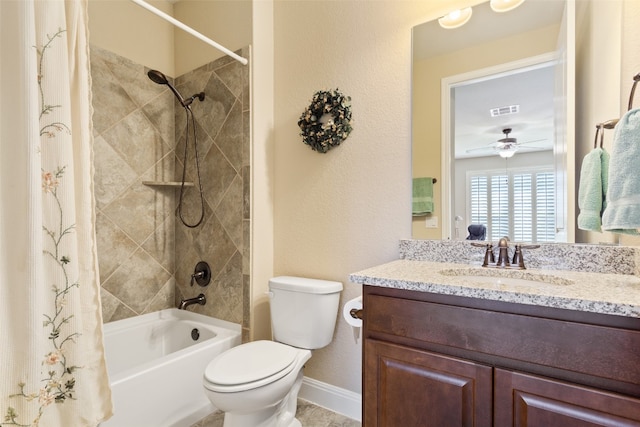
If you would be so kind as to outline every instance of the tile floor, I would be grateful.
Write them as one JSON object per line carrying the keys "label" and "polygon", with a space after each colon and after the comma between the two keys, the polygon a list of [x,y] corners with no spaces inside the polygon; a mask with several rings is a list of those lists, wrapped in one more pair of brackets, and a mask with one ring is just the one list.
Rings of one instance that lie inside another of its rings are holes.
{"label": "tile floor", "polygon": [[[299,419],[303,427],[360,427],[361,423],[313,404],[300,398],[298,401],[298,408],[296,417]],[[196,423],[191,427],[222,427],[223,421],[224,413],[217,411]]]}

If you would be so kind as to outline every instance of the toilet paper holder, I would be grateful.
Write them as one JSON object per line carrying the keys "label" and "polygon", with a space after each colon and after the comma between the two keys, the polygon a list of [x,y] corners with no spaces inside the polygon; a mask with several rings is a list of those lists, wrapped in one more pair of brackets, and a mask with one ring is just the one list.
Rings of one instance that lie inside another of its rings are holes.
{"label": "toilet paper holder", "polygon": [[349,311],[350,316],[355,319],[363,319],[363,309],[358,309],[354,308]]}

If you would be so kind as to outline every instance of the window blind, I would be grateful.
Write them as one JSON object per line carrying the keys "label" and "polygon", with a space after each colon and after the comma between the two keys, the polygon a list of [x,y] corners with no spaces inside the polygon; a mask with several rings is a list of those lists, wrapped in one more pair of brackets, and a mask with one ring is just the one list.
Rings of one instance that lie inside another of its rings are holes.
{"label": "window blind", "polygon": [[469,191],[470,223],[486,225],[488,238],[492,240],[498,240],[504,236],[508,236],[515,241],[524,242],[551,242],[555,240],[555,176],[552,170],[532,170],[528,171],[506,172],[476,171],[469,175]]}

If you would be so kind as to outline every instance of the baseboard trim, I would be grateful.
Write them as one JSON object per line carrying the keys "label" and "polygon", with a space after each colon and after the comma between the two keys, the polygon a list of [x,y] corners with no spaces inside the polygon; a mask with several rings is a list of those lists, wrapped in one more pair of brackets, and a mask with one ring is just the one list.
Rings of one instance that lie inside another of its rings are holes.
{"label": "baseboard trim", "polygon": [[299,393],[299,397],[306,400],[340,414],[361,422],[362,418],[361,410],[362,406],[362,398],[361,394],[337,387],[305,376]]}

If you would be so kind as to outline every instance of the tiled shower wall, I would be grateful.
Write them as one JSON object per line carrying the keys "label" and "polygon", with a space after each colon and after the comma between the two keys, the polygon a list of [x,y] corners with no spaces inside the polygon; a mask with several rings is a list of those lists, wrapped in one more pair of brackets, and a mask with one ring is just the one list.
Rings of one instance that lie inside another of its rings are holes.
{"label": "tiled shower wall", "polygon": [[[153,83],[146,76],[146,67],[93,45],[91,55],[93,99],[95,188],[97,216],[98,255],[102,288],[103,317],[106,322],[176,306],[181,299],[204,293],[208,299],[205,306],[192,306],[188,309],[248,326],[249,262],[249,69],[230,59],[222,58],[176,79],[176,87],[186,97],[204,90],[206,100],[193,102],[192,108],[197,120],[196,131],[201,178],[205,203],[205,219],[197,228],[186,228],[175,215],[180,190],[173,187],[144,185],[142,181],[179,181],[182,174],[186,122],[184,112],[167,87]],[[187,162],[187,180],[196,183],[184,193],[183,216],[192,224],[200,215],[200,201],[192,135],[190,135]],[[208,287],[190,286],[190,279],[197,261],[207,261],[211,267],[213,279]],[[248,57],[248,49],[243,49],[240,54]]]}
{"label": "tiled shower wall", "polygon": [[[175,219],[176,299],[196,297],[200,292],[205,294],[207,302],[204,306],[196,305],[189,307],[194,311],[248,326],[249,310],[244,308],[249,301],[249,207],[250,158],[249,146],[250,136],[249,67],[241,65],[229,57],[224,57],[177,78],[175,87],[186,97],[205,91],[205,101],[194,101],[191,108],[197,120],[196,133],[205,211],[203,224],[195,228],[186,227],[179,219]],[[187,161],[187,179],[197,184],[184,194],[183,215],[188,223],[195,223],[200,216],[201,207],[193,142],[193,138],[190,134]],[[182,108],[177,107],[175,122],[176,155],[176,176],[182,173],[185,142],[186,115]],[[206,261],[212,269],[212,280],[208,287],[190,286],[190,278],[198,261]],[[248,49],[243,49],[239,54],[248,58]]]}

